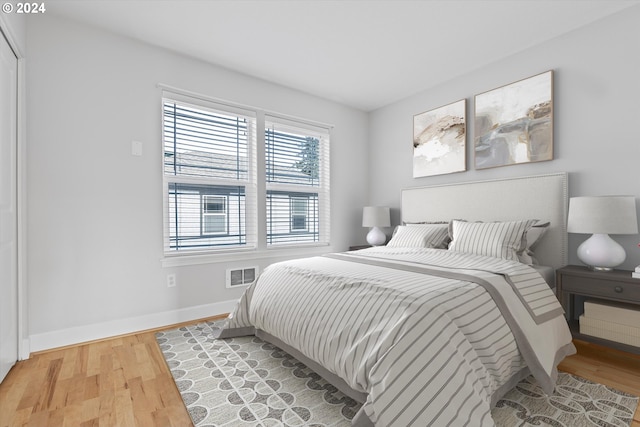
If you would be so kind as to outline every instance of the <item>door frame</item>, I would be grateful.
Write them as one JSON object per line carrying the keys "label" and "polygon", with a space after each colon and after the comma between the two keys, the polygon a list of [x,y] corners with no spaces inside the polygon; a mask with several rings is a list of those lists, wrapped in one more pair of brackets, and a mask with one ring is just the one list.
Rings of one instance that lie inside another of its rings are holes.
{"label": "door frame", "polygon": [[18,360],[24,360],[30,358],[30,345],[28,327],[28,311],[27,286],[28,282],[27,255],[27,152],[26,147],[27,143],[26,136],[26,74],[25,53],[21,48],[14,35],[10,25],[0,13],[0,36],[6,39],[18,60],[17,87],[17,179],[17,242],[18,246],[17,255],[17,275],[18,287],[17,291],[18,315]]}

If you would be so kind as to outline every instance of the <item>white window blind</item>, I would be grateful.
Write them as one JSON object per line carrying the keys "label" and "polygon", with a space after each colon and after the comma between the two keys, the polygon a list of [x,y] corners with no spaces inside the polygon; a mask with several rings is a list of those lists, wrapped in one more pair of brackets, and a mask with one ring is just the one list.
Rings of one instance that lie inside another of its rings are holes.
{"label": "white window blind", "polygon": [[256,247],[256,173],[255,164],[256,142],[256,120],[255,113],[199,100],[185,101],[180,95],[163,97],[163,161],[165,198],[165,253],[170,253],[240,247]]}
{"label": "white window blind", "polygon": [[329,160],[330,130],[299,122],[267,115],[265,120],[266,200],[267,246],[290,244],[319,243],[329,244],[330,218]]}

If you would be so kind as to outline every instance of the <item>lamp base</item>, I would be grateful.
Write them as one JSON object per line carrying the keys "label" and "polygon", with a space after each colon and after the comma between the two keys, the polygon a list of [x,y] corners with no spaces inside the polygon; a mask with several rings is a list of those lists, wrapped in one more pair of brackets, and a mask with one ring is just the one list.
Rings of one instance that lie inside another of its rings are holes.
{"label": "lamp base", "polygon": [[593,234],[590,238],[583,242],[578,248],[577,254],[579,259],[593,270],[600,271],[611,271],[615,267],[623,263],[626,258],[626,254],[624,248],[612,239],[606,234]]}
{"label": "lamp base", "polygon": [[588,266],[589,269],[593,271],[605,272],[609,272],[614,270],[614,268],[612,267],[604,267]]}
{"label": "lamp base", "polygon": [[373,246],[379,246],[383,245],[386,241],[386,236],[382,230],[378,227],[374,226],[368,233],[366,238],[368,243]]}

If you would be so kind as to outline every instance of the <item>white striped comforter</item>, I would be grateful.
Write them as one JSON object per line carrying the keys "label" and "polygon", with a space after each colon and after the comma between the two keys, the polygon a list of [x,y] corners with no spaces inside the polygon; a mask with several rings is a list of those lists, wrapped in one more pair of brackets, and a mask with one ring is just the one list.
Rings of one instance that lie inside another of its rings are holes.
{"label": "white striped comforter", "polygon": [[[560,305],[540,275],[531,268],[519,263],[434,249],[381,248],[289,261],[272,265],[265,269],[256,284],[249,287],[227,322],[221,337],[252,333],[254,328],[272,335],[340,377],[353,389],[366,394],[367,398],[357,419],[370,421],[377,426],[492,426],[491,408],[499,398],[531,371],[548,393],[553,389],[558,361],[575,351]],[[471,273],[480,280],[468,280]],[[441,277],[451,273],[457,278]]]}

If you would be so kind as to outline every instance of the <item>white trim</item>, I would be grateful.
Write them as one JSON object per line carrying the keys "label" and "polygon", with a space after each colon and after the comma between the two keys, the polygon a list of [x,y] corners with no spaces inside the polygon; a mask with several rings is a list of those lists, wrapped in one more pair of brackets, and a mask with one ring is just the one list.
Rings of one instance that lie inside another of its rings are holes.
{"label": "white trim", "polygon": [[18,352],[19,361],[27,358],[30,353],[28,335],[28,294],[27,290],[28,280],[27,233],[28,229],[27,194],[27,152],[26,85],[26,68],[25,59],[18,57],[18,143],[17,152],[18,174],[17,178],[18,228],[17,232],[18,244]]}
{"label": "white trim", "polygon": [[107,338],[161,327],[231,312],[237,304],[237,300],[230,300],[222,302],[213,303],[175,310],[111,321],[36,334],[30,335],[30,342],[31,352],[35,352]]}
{"label": "white trim", "polygon": [[167,93],[166,97],[176,96],[184,98],[184,96],[197,99],[204,101],[216,103],[222,106],[244,110],[249,110],[269,116],[284,121],[288,120],[297,123],[302,123],[326,130],[334,129],[335,125],[315,121],[291,115],[288,115],[245,104],[235,102],[209,96],[196,92],[178,88],[161,83],[157,83],[157,87]]}
{"label": "white trim", "polygon": [[[208,109],[216,111],[216,107],[222,110],[219,112],[228,112],[228,110],[250,117],[255,118],[258,109],[250,106],[237,103],[191,91],[173,87],[165,84],[158,83],[157,87],[161,89],[163,99],[166,98],[176,101],[185,103],[193,106],[197,105]],[[193,101],[204,101],[204,103],[196,102]]]}
{"label": "white trim", "polygon": [[235,105],[229,102],[199,94],[191,94],[187,92],[182,93],[163,89],[162,97],[164,102],[167,101],[183,104],[192,108],[203,108],[215,114],[229,115],[230,113],[235,115],[242,116],[248,119],[255,119],[257,114],[255,110],[250,108],[239,105]]}
{"label": "white trim", "polygon": [[8,20],[3,17],[4,14],[0,14],[0,29],[3,33],[10,46],[14,52],[18,60],[22,59],[26,56],[23,50],[22,50],[13,33],[13,29]]}
{"label": "white trim", "polygon": [[280,245],[259,251],[255,250],[242,250],[240,249],[233,251],[226,249],[225,252],[217,252],[212,251],[204,253],[183,253],[170,256],[166,256],[160,260],[163,268],[180,267],[185,266],[205,264],[228,263],[228,262],[254,260],[272,260],[275,258],[299,258],[324,254],[332,251],[328,243],[296,243],[298,244]]}
{"label": "white trim", "polygon": [[[208,185],[223,186],[245,186],[253,185],[249,179],[245,180],[240,179],[231,181],[230,179],[212,178],[205,178],[197,176],[186,176],[178,175],[179,176],[171,175],[167,176],[169,183],[188,184]],[[164,168],[163,173],[164,175]]]}
{"label": "white trim", "polygon": [[304,129],[312,136],[323,138],[328,135],[329,135],[333,126],[320,123],[306,119],[286,115],[278,113],[265,112],[265,121],[270,123],[269,127],[278,131],[296,133],[300,131],[300,129]]}
{"label": "white trim", "polygon": [[266,182],[266,191],[283,191],[293,193],[306,193],[304,194],[313,193],[319,195],[322,193],[322,187],[318,186],[313,187],[311,186],[306,186],[299,184],[292,184],[273,182]]}
{"label": "white trim", "polygon": [[0,14],[0,37],[4,36],[16,56],[18,64],[17,77],[17,145],[16,149],[17,163],[17,238],[18,245],[17,264],[17,290],[18,318],[17,322],[18,344],[18,360],[28,359],[29,351],[29,341],[27,336],[28,326],[27,321],[28,317],[27,276],[27,174],[27,159],[26,150],[27,140],[26,133],[27,129],[26,110],[26,70],[25,53],[21,48],[14,35],[11,25]]}
{"label": "white trim", "polygon": [[30,338],[26,338],[19,341],[19,356],[20,360],[25,360],[29,359],[31,351],[30,350]]}

